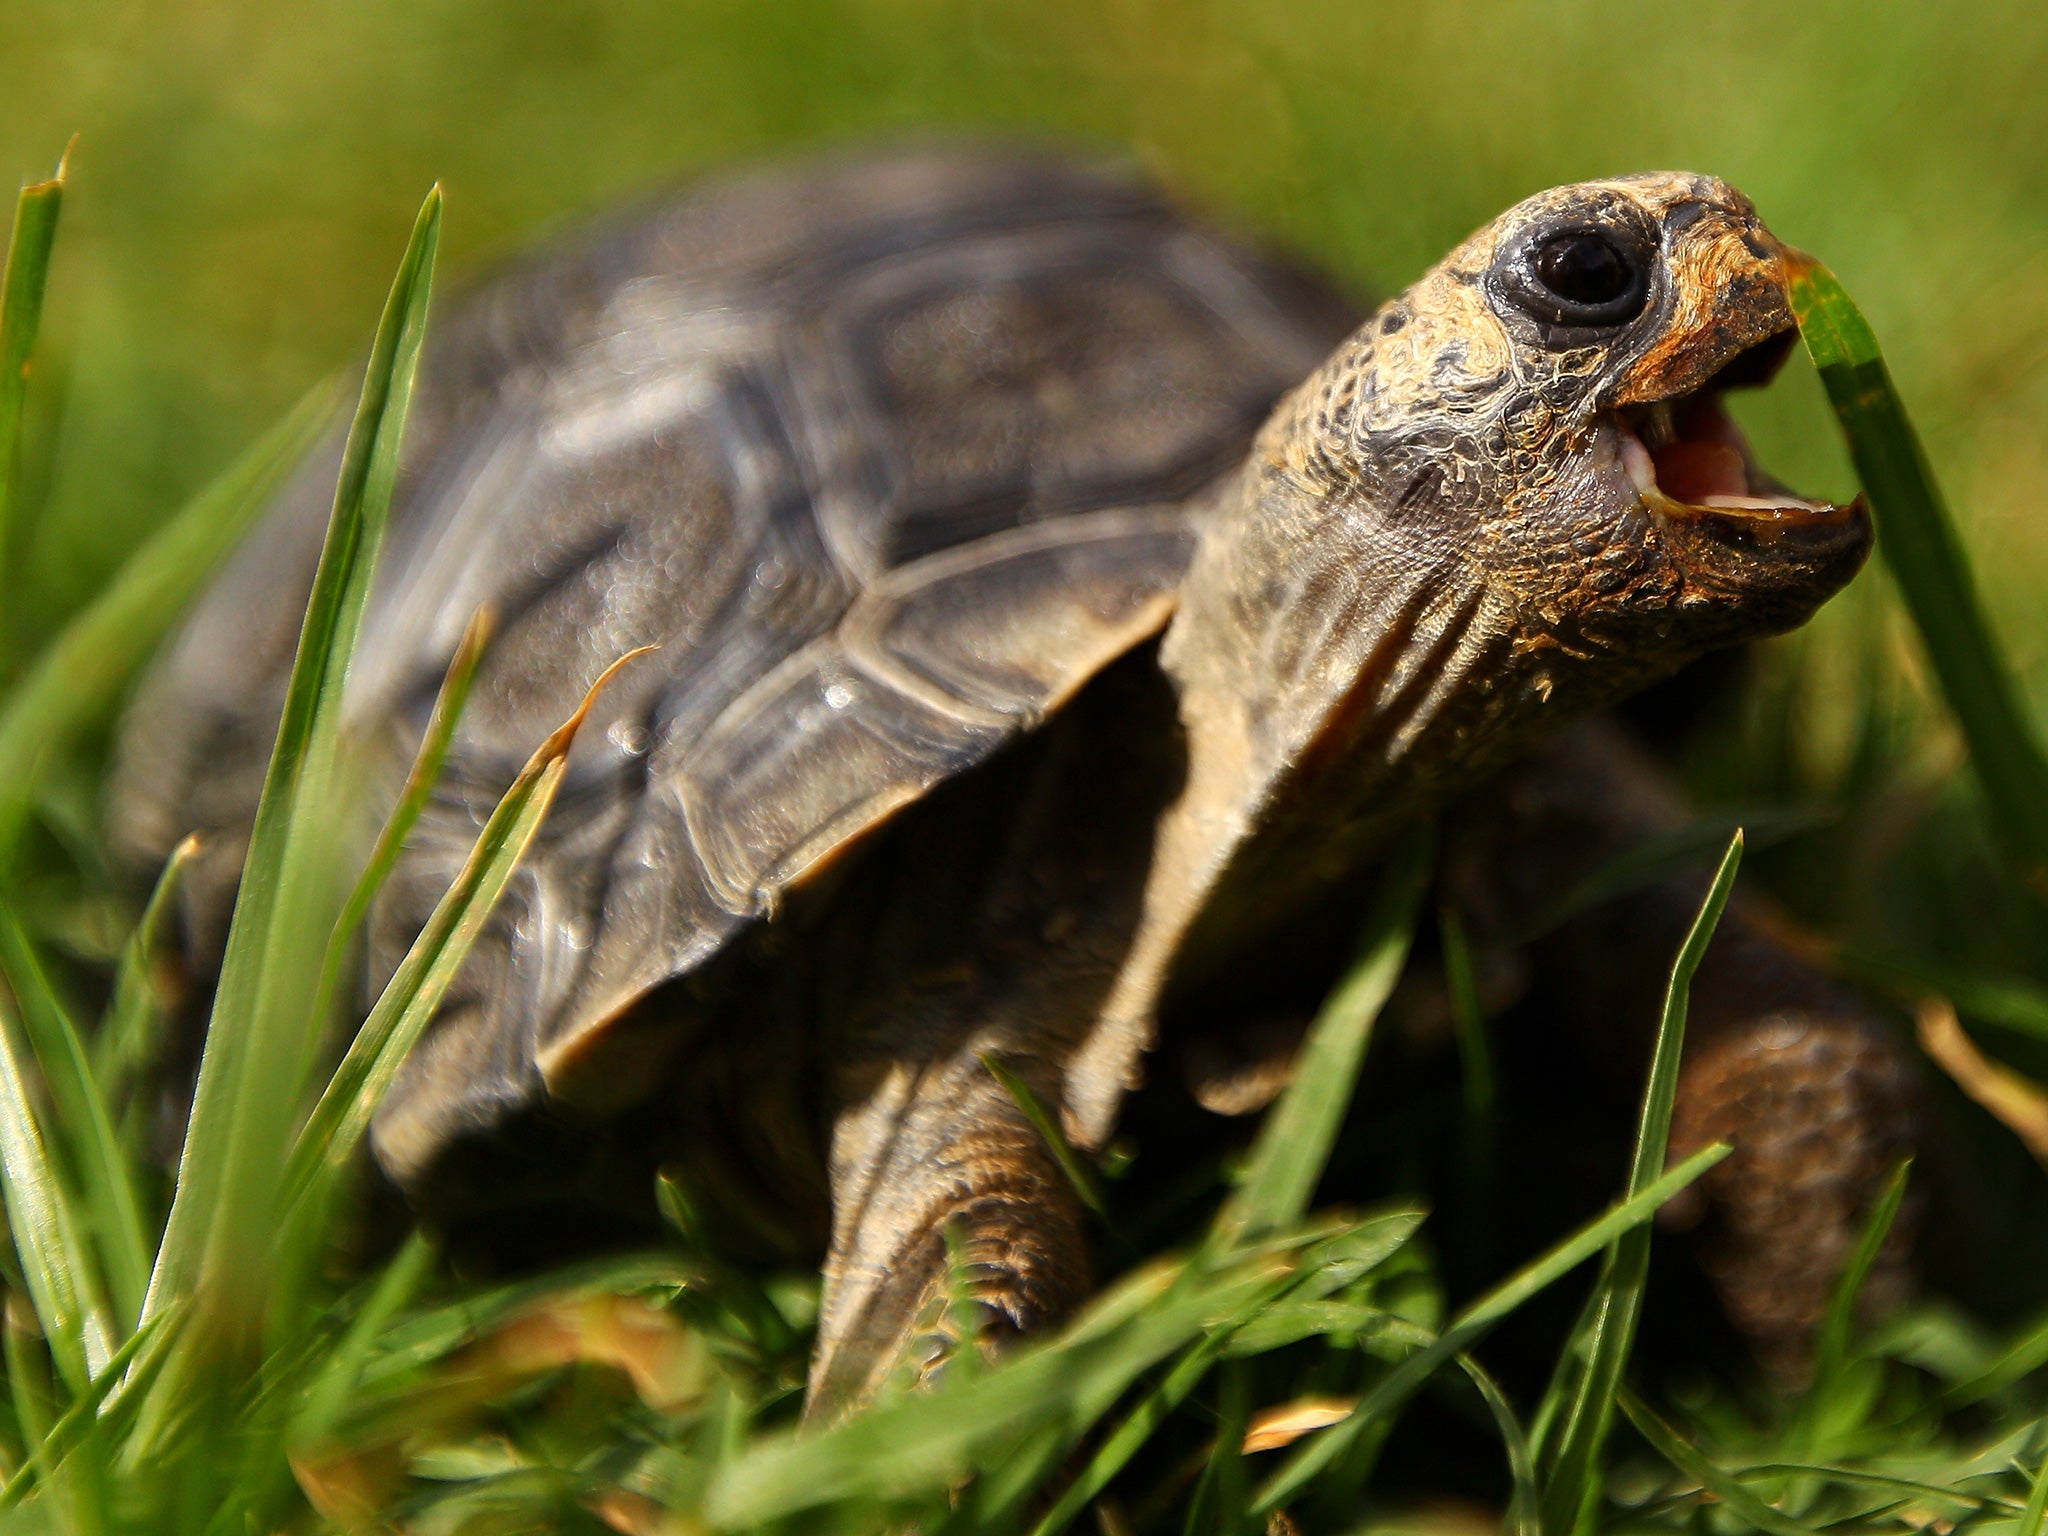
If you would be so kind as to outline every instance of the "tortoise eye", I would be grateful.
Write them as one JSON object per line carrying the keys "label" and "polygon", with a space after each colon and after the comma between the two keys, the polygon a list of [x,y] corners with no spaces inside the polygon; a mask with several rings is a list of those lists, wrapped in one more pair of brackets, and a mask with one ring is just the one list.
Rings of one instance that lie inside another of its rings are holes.
{"label": "tortoise eye", "polygon": [[1539,279],[1552,293],[1572,304],[1592,307],[1603,306],[1622,296],[1631,285],[1632,272],[1625,258],[1607,240],[1592,232],[1570,232],[1545,241],[1535,253],[1535,270]]}
{"label": "tortoise eye", "polygon": [[1546,237],[1528,251],[1528,271],[1534,281],[1526,286],[1527,297],[1536,300],[1540,318],[1553,324],[1575,326],[1612,326],[1633,318],[1641,311],[1648,297],[1648,276],[1643,263],[1598,229],[1579,228],[1560,231]]}

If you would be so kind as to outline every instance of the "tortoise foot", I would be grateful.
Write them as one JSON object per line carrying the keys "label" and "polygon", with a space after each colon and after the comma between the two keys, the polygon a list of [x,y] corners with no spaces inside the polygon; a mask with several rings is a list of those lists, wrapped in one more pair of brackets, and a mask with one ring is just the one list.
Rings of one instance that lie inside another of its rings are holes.
{"label": "tortoise foot", "polygon": [[976,1056],[964,1054],[950,1069],[921,1074],[914,1091],[898,1099],[883,1095],[841,1119],[843,1162],[835,1172],[836,1233],[826,1268],[826,1293],[806,1412],[812,1420],[837,1418],[893,1388],[936,1381],[970,1339],[984,1358],[1062,1318],[1089,1289],[1087,1246],[1076,1194],[1043,1140]]}
{"label": "tortoise foot", "polygon": [[[1733,1324],[1751,1340],[1761,1365],[1781,1379],[1798,1383],[1809,1373],[1813,1342],[1838,1278],[1861,1238],[1879,1190],[1897,1161],[1908,1152],[1916,1118],[1912,1074],[1903,1047],[1887,1034],[1858,1019],[1785,1010],[1721,1032],[1686,1062],[1671,1135],[1674,1159],[1719,1139],[1735,1149],[1670,1215],[1701,1226],[1700,1259]],[[1912,1209],[1909,1203],[1880,1253],[1861,1301],[1866,1311],[1880,1312],[1897,1301],[1908,1283]]]}
{"label": "tortoise foot", "polygon": [[970,1342],[981,1359],[991,1363],[1018,1341],[1057,1323],[1087,1287],[1077,1255],[1049,1251],[1041,1238],[1035,1213],[1010,1203],[990,1201],[954,1220],[946,1238],[946,1264],[919,1307],[901,1356],[916,1388],[928,1387],[938,1381]]}

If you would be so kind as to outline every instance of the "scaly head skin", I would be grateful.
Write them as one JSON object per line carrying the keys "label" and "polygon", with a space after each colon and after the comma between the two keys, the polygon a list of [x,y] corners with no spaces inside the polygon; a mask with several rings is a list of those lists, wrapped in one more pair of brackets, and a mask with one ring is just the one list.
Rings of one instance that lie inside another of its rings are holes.
{"label": "scaly head skin", "polygon": [[1190,756],[1187,790],[1161,823],[1143,925],[1103,1017],[1066,1076],[1071,1127],[1086,1140],[1106,1135],[1120,1091],[1130,1081],[1170,967],[1186,979],[1264,927],[1274,927],[1457,785],[1509,755],[1532,731],[1636,689],[1705,651],[1800,624],[1859,569],[1871,539],[1865,511],[1793,498],[1761,472],[1719,401],[1722,389],[1766,381],[1793,341],[1783,248],[1737,191],[1710,176],[1660,173],[1561,187],[1523,201],[1474,235],[1360,329],[1276,411],[1206,531],[1161,655],[1179,688]]}
{"label": "scaly head skin", "polygon": [[1870,539],[1864,512],[1788,497],[1757,469],[1717,398],[1724,387],[1763,382],[1781,359],[1793,332],[1780,247],[1739,192],[1708,176],[1654,174],[1549,190],[1508,210],[1384,308],[1283,405],[1260,437],[1235,516],[1220,520],[1191,581],[1169,664],[1203,670],[1198,651],[1217,644],[1235,662],[1250,645],[1280,689],[1267,692],[1269,747],[1288,757],[1350,713],[1327,695],[1373,681],[1358,605],[1392,620],[1391,591],[1411,622],[1470,609],[1468,639],[1508,640],[1515,663],[1487,674],[1495,689],[1584,697],[1620,692],[1712,648],[1800,624],[1859,568]]}

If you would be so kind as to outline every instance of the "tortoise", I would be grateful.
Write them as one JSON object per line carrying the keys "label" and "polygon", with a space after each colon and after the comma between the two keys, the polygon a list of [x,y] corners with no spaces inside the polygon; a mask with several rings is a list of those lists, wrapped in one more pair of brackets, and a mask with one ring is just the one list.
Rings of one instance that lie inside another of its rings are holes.
{"label": "tortoise", "polygon": [[[1720,403],[1724,389],[1767,381],[1792,339],[1783,248],[1733,187],[1687,172],[1626,176],[1544,191],[1513,206],[1363,321],[1331,288],[1115,168],[1030,149],[904,149],[741,174],[625,217],[507,272],[436,321],[347,715],[381,767],[365,825],[393,797],[457,638],[479,607],[499,617],[445,775],[372,919],[366,981],[387,975],[526,754],[615,656],[655,644],[599,701],[553,815],[445,1006],[375,1116],[375,1159],[428,1212],[534,1199],[579,1143],[637,1123],[757,1218],[801,1230],[829,1185],[829,1241],[808,1411],[837,1415],[952,1348],[946,1232],[959,1236],[988,1331],[1013,1336],[1055,1320],[1087,1292],[1086,1240],[1069,1183],[985,1058],[1002,1056],[1086,1150],[1103,1148],[1155,1038],[1238,1019],[1255,998],[1311,996],[1331,975],[1330,916],[1403,832],[1544,736],[1713,650],[1799,625],[1858,569],[1871,540],[1864,508],[1796,498],[1759,470]],[[123,725],[110,804],[115,842],[144,867],[196,828],[208,850],[187,884],[186,941],[197,972],[216,959],[331,487],[338,442],[299,473],[158,662]]]}

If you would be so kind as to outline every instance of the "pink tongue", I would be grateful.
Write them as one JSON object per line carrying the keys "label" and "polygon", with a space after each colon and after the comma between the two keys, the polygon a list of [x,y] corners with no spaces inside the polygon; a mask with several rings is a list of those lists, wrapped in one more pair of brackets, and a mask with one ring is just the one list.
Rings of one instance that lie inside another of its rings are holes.
{"label": "pink tongue", "polygon": [[1697,504],[1712,496],[1746,496],[1749,490],[1744,462],[1740,451],[1726,444],[1708,441],[1680,439],[1655,450],[1652,455],[1659,489],[1676,501]]}

